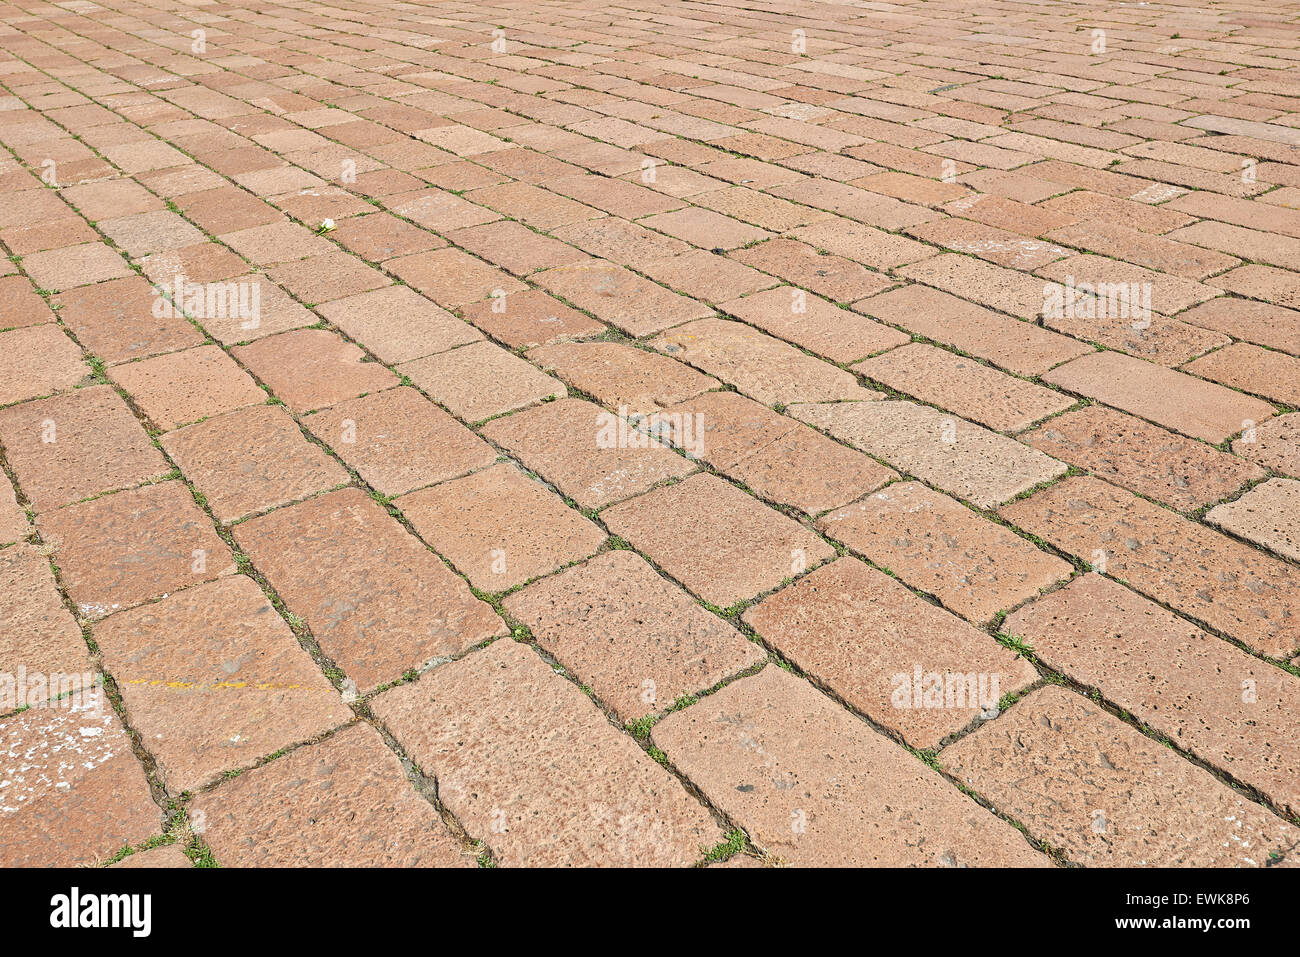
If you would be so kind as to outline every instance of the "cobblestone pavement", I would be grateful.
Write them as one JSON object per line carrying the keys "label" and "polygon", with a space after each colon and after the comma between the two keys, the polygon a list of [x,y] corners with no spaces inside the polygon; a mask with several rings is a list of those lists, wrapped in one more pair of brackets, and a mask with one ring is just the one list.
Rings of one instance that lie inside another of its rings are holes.
{"label": "cobblestone pavement", "polygon": [[0,865],[1284,865],[1300,858],[1300,5],[1276,3],[730,2],[194,2],[0,2]]}

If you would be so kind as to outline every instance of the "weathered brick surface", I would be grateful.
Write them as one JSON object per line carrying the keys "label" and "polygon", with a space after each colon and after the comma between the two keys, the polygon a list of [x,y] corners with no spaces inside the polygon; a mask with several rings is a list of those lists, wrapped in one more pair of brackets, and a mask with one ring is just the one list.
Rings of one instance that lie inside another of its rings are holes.
{"label": "weathered brick surface", "polygon": [[763,660],[762,648],[746,639],[730,625],[699,607],[679,588],[660,577],[646,561],[630,551],[614,550],[529,587],[505,600],[507,613],[529,626],[538,643],[626,721],[667,709],[683,695],[708,689],[716,683]]}
{"label": "weathered brick surface", "polygon": [[43,538],[52,545],[66,590],[83,618],[99,618],[184,587],[208,581],[232,570],[231,553],[181,482],[168,481],[119,492],[41,515],[37,526]]}
{"label": "weathered brick surface", "polygon": [[1293,406],[1300,404],[1300,359],[1275,351],[1244,343],[1235,343],[1185,365],[1183,370],[1215,382],[1274,401]]}
{"label": "weathered brick surface", "polygon": [[367,362],[361,349],[330,332],[318,329],[302,329],[262,339],[250,345],[236,347],[233,354],[294,411],[304,412],[329,406],[348,398],[390,387],[399,383],[394,373],[379,364]]}
{"label": "weathered brick surface", "polygon": [[744,612],[744,620],[791,662],[823,683],[876,722],[917,748],[931,748],[978,718],[995,716],[1001,695],[1018,691],[1038,678],[1031,664],[990,640],[987,635],[942,609],[934,607],[888,576],[849,556],[825,565]]}
{"label": "weathered brick surface", "polygon": [[1035,450],[952,415],[906,401],[894,401],[795,405],[788,412],[840,439],[886,460],[892,465],[984,507],[990,507],[1066,472],[1066,466]]}
{"label": "weathered brick surface", "polygon": [[205,346],[197,349],[155,357],[115,367],[112,376],[156,427],[164,430],[265,401],[265,394],[256,384],[232,359],[216,346]]}
{"label": "weathered brick surface", "polygon": [[560,497],[510,463],[502,463],[474,474],[403,496],[394,503],[425,541],[463,573],[474,586],[489,592],[503,591],[593,554],[607,536],[599,527],[565,505]]}
{"label": "weathered brick surface", "polygon": [[912,395],[926,402],[955,412],[997,431],[1016,431],[1026,428],[1037,420],[1062,411],[1075,404],[1073,398],[1018,379],[969,359],[924,344],[911,344],[854,365],[854,370],[897,391]]}
{"label": "weathered brick surface", "polygon": [[0,863],[7,867],[66,867],[91,864],[115,854],[121,847],[140,843],[162,830],[163,818],[160,808],[153,802],[147,781],[123,726],[105,702],[101,708],[87,705],[74,709],[37,708],[0,720],[0,779],[6,783],[0,817]]}
{"label": "weathered brick surface", "polygon": [[76,345],[54,324],[42,324],[0,333],[0,406],[67,390],[77,384],[89,371]]}
{"label": "weathered brick surface", "polygon": [[472,864],[426,799],[408,783],[403,767],[373,729],[359,723],[323,741],[297,749],[277,761],[244,774],[194,799],[191,814],[202,814],[201,835],[221,866],[436,867],[465,866]]}
{"label": "weathered brick surface", "polygon": [[530,648],[506,639],[469,658],[440,668],[416,682],[382,694],[374,702],[376,716],[388,726],[419,766],[439,779],[439,797],[468,828],[508,864],[540,866],[571,864],[637,866],[688,865],[722,837],[718,826],[680,783],[613,727],[588,698],[557,674]]}
{"label": "weathered brick surface", "polygon": [[852,374],[803,352],[791,345],[741,323],[719,319],[705,319],[674,328],[652,343],[660,351],[689,364],[737,388],[740,392],[766,404],[779,404],[850,399],[869,399],[881,395],[859,385]]}
{"label": "weathered brick surface", "polygon": [[485,437],[504,448],[584,508],[598,508],[639,493],[666,479],[683,477],[695,469],[689,461],[671,451],[666,445],[625,424],[620,425],[616,415],[582,399],[566,399],[490,422],[481,431]]}
{"label": "weathered brick surface", "polygon": [[792,864],[834,866],[1041,866],[1045,862],[1014,829],[955,790],[916,758],[834,704],[809,684],[771,665],[755,676],[736,682],[693,707],[670,716],[654,728],[651,739],[721,809],[743,826],[762,850]]}
{"label": "weathered brick surface", "polygon": [[148,740],[165,786],[173,793],[197,789],[226,771],[236,770],[283,747],[302,741],[350,719],[352,714],[250,577],[236,575],[180,592],[152,604],[115,614],[95,627],[94,636],[135,728]]}
{"label": "weathered brick surface", "polygon": [[297,425],[281,407],[260,405],[223,415],[169,433],[160,439],[164,448],[204,497],[217,520],[226,523],[348,482],[348,473],[323,450],[306,440]]}
{"label": "weathered brick surface", "polygon": [[[31,843],[35,857],[89,863],[147,839],[178,841],[127,860],[203,864],[133,780],[201,795],[183,810],[222,865],[552,863],[695,863],[735,824],[748,830],[740,866],[767,850],[796,863],[1052,862],[899,744],[946,750],[1000,735],[1042,692],[974,729],[972,708],[898,710],[881,683],[914,664],[1024,687],[1034,672],[995,641],[994,624],[1036,622],[1041,659],[1101,693],[1124,726],[1170,736],[1172,771],[1117,760],[1107,819],[1123,833],[1052,831],[1086,789],[1068,783],[1116,734],[1108,718],[1076,732],[1050,766],[999,775],[998,809],[1076,861],[1231,862],[1182,852],[1183,837],[1222,850],[1220,823],[1175,819],[1206,804],[1201,761],[1242,782],[1242,808],[1291,802],[1296,724],[1284,664],[1300,663],[1295,489],[1300,473],[1300,132],[1286,16],[1237,0],[1198,11],[1130,4],[1108,21],[1075,0],[1037,6],[1009,35],[996,4],[912,0],[899,12],[837,3],[794,11],[680,0],[547,4],[302,4],[172,9],[79,1],[0,10],[0,576],[0,702],[18,674],[108,668],[136,752],[68,781],[46,815],[11,831],[0,777],[0,849]],[[437,667],[397,691],[403,742],[346,724],[354,697]],[[760,667],[765,643],[808,673]],[[667,760],[643,738],[653,723],[675,743]],[[1244,667],[1256,684],[1253,706],[1227,680]],[[445,770],[465,789],[447,801]]]}
{"label": "weathered brick surface", "polygon": [[302,617],[322,649],[363,690],[369,690],[435,658],[457,653],[504,631],[504,625],[487,604],[475,599],[466,585],[379,506],[357,489],[343,489],[251,520],[235,528],[235,539],[284,600],[289,610]]}
{"label": "weathered brick surface", "polygon": [[[70,691],[90,688],[94,679],[85,677],[92,671],[88,650],[73,616],[63,605],[47,559],[34,548],[18,544],[0,552],[0,670],[6,677],[0,680],[0,713],[12,711],[25,705],[35,705]],[[35,683],[24,680],[25,673],[37,679]],[[50,688],[51,676],[57,676],[54,687]]]}
{"label": "weathered brick surface", "polygon": [[718,307],[724,312],[836,363],[848,363],[909,341],[906,335],[863,316],[841,309],[830,303],[792,287],[781,287],[723,303]]}
{"label": "weathered brick surface", "polygon": [[1300,477],[1300,413],[1289,413],[1245,429],[1241,437],[1233,441],[1232,450],[1238,455],[1289,476]]}
{"label": "weathered brick surface", "polygon": [[369,484],[384,495],[397,495],[489,466],[497,459],[494,449],[412,388],[401,387],[342,402],[328,409],[304,417],[302,421],[311,434],[330,447]]}
{"label": "weathered brick surface", "polygon": [[808,514],[816,514],[856,498],[896,476],[894,472],[864,454],[827,438],[814,430],[733,392],[714,391],[669,409],[661,415],[650,417],[647,427],[652,434],[682,449],[690,456],[743,483],[762,498],[797,508]]}
{"label": "weathered brick surface", "polygon": [[856,303],[855,309],[925,337],[987,360],[1009,371],[1024,375],[1039,375],[1055,365],[1091,351],[1087,345],[1027,323],[1019,322],[952,295],[921,285],[908,285]]}
{"label": "weathered brick surface", "polygon": [[1139,866],[1265,866],[1271,852],[1283,853],[1295,844],[1295,829],[1080,696],[1061,688],[1048,686],[1030,695],[1007,715],[946,750],[939,761],[944,768],[1022,823],[1031,835],[1065,851],[1070,860],[1086,865]]}
{"label": "weathered brick surface", "polygon": [[1300,679],[1255,658],[1111,580],[1090,573],[1010,615],[1003,624],[1002,632],[1023,638],[1043,663],[1090,687],[1179,745],[1293,810],[1300,801],[1300,744],[1291,732],[1291,717],[1300,701]]}
{"label": "weathered brick surface", "polygon": [[717,381],[665,356],[619,343],[592,342],[546,345],[530,350],[527,358],[575,388],[590,395],[607,408],[624,409],[633,414],[644,414],[692,397],[717,386]]}
{"label": "weathered brick surface", "polygon": [[1121,412],[1101,406],[1092,405],[1061,415],[1020,437],[1023,441],[1055,457],[1112,482],[1181,510],[1189,510],[1219,500],[1266,473],[1243,460]]}
{"label": "weathered brick surface", "polygon": [[466,346],[403,364],[398,370],[459,418],[471,424],[550,399],[563,397],[567,392],[561,382],[490,342],[477,342]]}
{"label": "weathered brick surface", "polygon": [[166,461],[150,443],[146,432],[111,388],[97,386],[53,398],[13,406],[0,411],[0,442],[27,498],[38,511],[67,504],[107,491],[132,486],[167,472]]}
{"label": "weathered brick surface", "polygon": [[1300,598],[1296,594],[1297,574],[1292,566],[1093,477],[1074,477],[1002,509],[1001,514],[1016,525],[1047,540],[1064,551],[1096,565],[1150,597],[1272,656],[1288,656],[1300,647]]}
{"label": "weathered brick surface", "polygon": [[982,517],[952,499],[917,482],[899,482],[822,517],[816,524],[826,535],[898,575],[908,585],[938,598],[944,605],[978,624],[1069,576],[1070,565],[1056,556],[1046,554],[1008,529]]}
{"label": "weathered brick surface", "polygon": [[1252,489],[1235,501],[1217,506],[1207,514],[1207,520],[1242,538],[1256,543],[1278,554],[1300,561],[1300,482],[1286,479],[1272,479]]}
{"label": "weathered brick surface", "polygon": [[833,549],[806,529],[714,475],[701,474],[607,509],[601,516],[612,533],[626,539],[684,585],[705,600],[724,608],[780,585],[786,579],[833,556]]}
{"label": "weathered brick surface", "polygon": [[1159,366],[1110,351],[1083,357],[1051,371],[1043,378],[1063,388],[1165,426],[1186,435],[1218,443],[1243,430],[1245,421],[1261,422],[1276,411],[1267,403]]}

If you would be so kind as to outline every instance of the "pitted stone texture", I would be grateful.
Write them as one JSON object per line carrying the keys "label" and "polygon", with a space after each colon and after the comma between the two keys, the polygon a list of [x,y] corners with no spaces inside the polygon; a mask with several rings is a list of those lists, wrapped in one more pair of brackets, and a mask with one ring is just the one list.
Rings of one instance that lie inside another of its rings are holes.
{"label": "pitted stone texture", "polygon": [[668,290],[616,264],[600,260],[587,260],[534,274],[530,280],[583,310],[633,336],[643,336],[689,320],[711,315],[713,310],[707,306]]}
{"label": "pitted stone texture", "polygon": [[167,481],[103,497],[44,514],[37,521],[43,540],[52,544],[65,588],[82,618],[95,619],[233,571],[231,552],[214,531],[210,519],[199,509],[185,485],[177,481]]}
{"label": "pitted stone texture", "polygon": [[239,310],[227,309],[212,316],[206,310],[199,320],[204,330],[219,342],[228,346],[257,340],[315,324],[319,321],[318,317],[294,299],[283,289],[260,272],[229,280],[227,286],[238,291],[243,288],[251,306],[255,294],[258,307],[256,315],[241,315]]}
{"label": "pitted stone texture", "polygon": [[194,866],[179,844],[168,844],[133,853],[110,867],[121,869],[150,869],[154,868],[187,869]]}
{"label": "pitted stone texture", "polygon": [[460,652],[506,630],[489,605],[474,598],[468,587],[378,504],[358,489],[349,487],[252,519],[234,528],[235,539],[291,610],[302,617],[323,651],[365,692],[431,660]]}
{"label": "pitted stone texture", "polygon": [[0,329],[8,330],[13,328],[26,327],[54,322],[54,316],[44,299],[38,294],[30,281],[25,276],[7,275],[0,279]]}
{"label": "pitted stone texture", "polygon": [[943,751],[939,759],[944,768],[1027,828],[1028,834],[1064,851],[1071,861],[1090,866],[1142,866],[1257,867],[1269,863],[1271,851],[1287,852],[1300,837],[1296,829],[1218,782],[1214,777],[1123,723],[1076,693],[1048,685],[1019,702],[1009,713]]}
{"label": "pitted stone texture", "polygon": [[835,555],[827,544],[793,520],[773,510],[716,476],[701,474],[607,509],[601,516],[612,533],[624,537],[677,580],[706,601],[725,608],[779,586],[785,580]]}
{"label": "pitted stone texture", "polygon": [[177,593],[158,602],[115,614],[94,628],[94,636],[121,695],[130,721],[156,760],[164,786],[173,794],[194,790],[235,769],[350,720],[353,715],[251,578],[238,574]]}
{"label": "pitted stone texture", "polygon": [[1224,633],[1269,656],[1287,657],[1300,647],[1300,573],[1280,560],[1094,478],[1077,476],[1000,510],[1005,519],[1094,565],[1103,563],[1106,574],[1122,580],[1136,590]]}
{"label": "pitted stone texture", "polygon": [[762,850],[789,864],[812,866],[1047,866],[1047,859],[1033,850],[1017,831],[956,790],[922,762],[831,701],[805,681],[771,665],[755,676],[739,680],[655,725],[651,739],[715,806],[742,827]]}
{"label": "pitted stone texture", "polygon": [[0,472],[0,545],[16,542],[26,537],[30,532],[30,527],[25,510],[18,502],[14,488],[8,477]]}
{"label": "pitted stone texture", "polygon": [[482,339],[482,334],[466,323],[406,286],[391,286],[344,299],[336,300],[320,307],[320,314],[334,323],[350,337],[366,347],[385,363],[405,362]]}
{"label": "pitted stone texture", "polygon": [[734,392],[720,391],[705,394],[650,418],[647,428],[653,433],[743,484],[764,499],[792,506],[812,515],[848,502],[896,477],[896,473],[860,452],[839,444],[813,429]]}
{"label": "pitted stone texture", "polygon": [[719,307],[721,311],[836,363],[848,363],[908,342],[907,335],[865,316],[848,311],[793,287],[780,287],[723,303]]}
{"label": "pitted stone texture", "polygon": [[160,442],[205,499],[219,522],[228,523],[259,511],[288,503],[348,482],[348,473],[319,448],[305,439],[295,421],[279,406],[259,405],[224,415],[168,433]]}
{"label": "pitted stone texture", "polygon": [[434,809],[411,785],[400,762],[371,727],[359,723],[315,744],[305,746],[197,796],[191,804],[191,814],[203,814],[203,838],[222,867],[436,867],[473,866],[473,858],[463,852]]}
{"label": "pitted stone texture", "polygon": [[464,307],[461,312],[466,321],[511,348],[525,348],[601,334],[608,330],[605,325],[539,290],[530,289],[507,297]]}
{"label": "pitted stone texture", "polygon": [[13,711],[26,705],[33,706],[71,691],[90,690],[95,680],[87,647],[76,621],[63,604],[47,558],[32,547],[20,544],[0,551],[0,714]]}
{"label": "pitted stone texture", "polygon": [[146,359],[114,367],[111,374],[155,426],[164,430],[266,401],[266,393],[215,344],[191,350]]}
{"label": "pitted stone texture", "polygon": [[855,303],[855,310],[902,327],[912,333],[949,345],[1020,375],[1040,375],[1055,365],[1091,352],[1091,346],[1026,322],[1016,320],[928,286],[910,284]]}
{"label": "pitted stone texture", "polygon": [[695,470],[691,463],[664,445],[596,405],[580,399],[565,399],[490,422],[480,430],[484,437],[501,446],[583,508],[598,508],[640,493],[669,478],[679,478]]}
{"label": "pitted stone texture", "polygon": [[397,370],[411,379],[432,398],[464,421],[473,423],[548,400],[565,397],[566,389],[560,381],[545,374],[524,360],[492,343],[484,341],[403,364]]}
{"label": "pitted stone texture", "polygon": [[1235,453],[1266,467],[1289,476],[1300,478],[1300,413],[1289,413],[1245,429],[1241,437],[1232,442],[1232,448]]}
{"label": "pitted stone texture", "polygon": [[1005,502],[1038,484],[1065,474],[1068,466],[1020,443],[945,412],[905,401],[889,401],[793,405],[787,413],[930,483],[985,508]]}
{"label": "pitted stone texture", "polygon": [[929,345],[916,343],[907,345],[852,366],[853,370],[896,391],[912,395],[923,401],[952,411],[996,431],[1013,432],[1027,428],[1036,421],[1064,410],[1075,404],[1074,398],[1013,377],[972,360]]}
{"label": "pitted stone texture", "polygon": [[892,572],[911,587],[936,596],[943,605],[975,623],[988,622],[998,611],[1014,606],[1071,575],[1071,564],[1044,552],[1005,527],[984,518],[950,498],[915,481],[892,484],[868,497],[823,516],[816,525],[823,533]]}
{"label": "pitted stone texture", "polygon": [[472,835],[484,840],[506,865],[543,866],[604,864],[626,866],[686,866],[700,859],[722,834],[705,809],[671,775],[637,747],[630,736],[620,733],[579,689],[555,673],[532,648],[512,641],[499,641],[482,651],[441,667],[416,682],[393,689],[374,699],[374,711],[420,768],[438,780],[440,798]]}
{"label": "pitted stone texture", "polygon": [[508,614],[528,626],[539,644],[625,721],[666,710],[683,695],[704,691],[726,678],[764,660],[763,650],[727,623],[701,608],[676,586],[660,577],[646,561],[632,551],[614,550],[524,589],[504,600]]}
{"label": "pitted stone texture", "polygon": [[851,373],[802,352],[795,347],[740,323],[721,319],[704,319],[674,328],[653,342],[654,347],[735,387],[742,393],[768,405],[807,402],[878,398],[882,394],[861,387]]}
{"label": "pitted stone texture", "polygon": [[1279,554],[1300,562],[1300,482],[1286,479],[1273,479],[1252,489],[1236,501],[1217,506],[1206,515],[1207,519],[1225,530]]}
{"label": "pitted stone texture", "polygon": [[329,446],[368,483],[383,495],[394,495],[463,475],[492,464],[498,457],[494,449],[414,389],[401,387],[343,402],[326,410],[305,416],[302,421],[312,434]]}
{"label": "pitted stone texture", "polygon": [[90,372],[79,348],[57,325],[46,323],[0,333],[0,406],[66,390],[74,386]]}
{"label": "pitted stone texture", "polygon": [[1300,709],[1300,678],[1257,659],[1113,581],[1092,573],[1008,616],[1001,631],[1024,639],[1043,663],[1088,687],[1098,688],[1103,696],[1185,749],[1253,787],[1293,813],[1300,807],[1300,742],[1294,733],[1294,716]]}
{"label": "pitted stone texture", "polygon": [[577,389],[592,396],[605,407],[632,414],[645,414],[690,398],[719,385],[716,380],[666,356],[614,342],[590,342],[586,343],[565,343],[538,347],[528,352],[528,359]]}
{"label": "pitted stone texture", "polygon": [[1300,405],[1300,358],[1245,343],[1234,343],[1183,366],[1184,371],[1224,385],[1292,406]]}
{"label": "pitted stone texture", "polygon": [[1248,422],[1261,422],[1275,414],[1273,407],[1267,403],[1169,369],[1114,352],[1104,352],[1082,357],[1055,369],[1045,375],[1044,380],[1190,436],[1217,443],[1242,431]]}
{"label": "pitted stone texture", "polygon": [[84,499],[96,494],[135,485],[168,472],[166,460],[150,443],[146,432],[110,386],[96,386],[53,398],[14,406],[0,411],[0,441],[27,499],[38,512]]}
{"label": "pitted stone texture", "polygon": [[606,537],[604,531],[577,511],[566,506],[559,496],[523,473],[514,463],[502,463],[475,474],[403,496],[394,502],[422,538],[466,576],[475,587],[491,592],[501,592],[593,554]]}
{"label": "pitted stone texture", "polygon": [[1204,303],[1179,315],[1182,321],[1226,334],[1245,341],[1281,350],[1296,355],[1300,355],[1300,312],[1267,303],[1230,297],[1220,297]]}
{"label": "pitted stone texture", "polygon": [[745,247],[732,251],[731,258],[781,278],[837,302],[851,302],[882,291],[893,284],[891,280],[849,259],[831,254],[807,244],[786,238],[776,238],[752,247]]}
{"label": "pitted stone texture", "polygon": [[347,399],[396,385],[398,381],[392,372],[377,363],[367,362],[360,348],[323,329],[300,329],[262,339],[250,345],[234,348],[234,355],[294,411],[302,412],[326,407]]}
{"label": "pitted stone texture", "polygon": [[956,253],[944,254],[902,267],[895,272],[909,279],[935,287],[945,292],[1015,316],[1022,320],[1035,321],[1042,312],[1044,302],[1043,281],[1032,276]]}
{"label": "pitted stone texture", "polygon": [[7,782],[0,799],[0,865],[7,867],[66,867],[91,864],[113,855],[124,846],[139,844],[162,830],[163,813],[153,801],[145,775],[123,727],[105,700],[101,708],[35,708],[0,721],[0,781]]}
{"label": "pitted stone texture", "polygon": [[982,717],[995,717],[1002,695],[1022,690],[1038,679],[1033,666],[959,618],[922,600],[896,581],[853,557],[844,557],[822,567],[744,612],[744,620],[782,655],[880,725],[919,749],[931,748]]}
{"label": "pitted stone texture", "polygon": [[1184,511],[1222,499],[1249,482],[1265,476],[1264,471],[1246,461],[1123,413],[1093,404],[1057,417],[1019,438],[1026,443],[1072,465],[1085,469],[1100,477]]}

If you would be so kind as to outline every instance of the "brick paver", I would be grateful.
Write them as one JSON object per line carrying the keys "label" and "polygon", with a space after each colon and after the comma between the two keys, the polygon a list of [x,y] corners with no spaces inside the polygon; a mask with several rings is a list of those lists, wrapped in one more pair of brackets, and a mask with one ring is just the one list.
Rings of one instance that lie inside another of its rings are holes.
{"label": "brick paver", "polygon": [[998,611],[1014,606],[1070,575],[1069,563],[1043,552],[1005,527],[986,519],[952,499],[918,482],[899,482],[823,516],[816,524],[826,535],[894,573],[912,587],[938,598],[944,605],[976,623],[988,622]]}
{"label": "brick paver", "polygon": [[724,608],[752,598],[834,555],[831,547],[800,525],[713,475],[698,475],[605,510],[601,516],[612,532],[626,539],[702,599]]}
{"label": "brick paver", "polygon": [[578,689],[561,678],[530,648],[507,640],[495,642],[486,650],[376,698],[375,711],[422,768],[438,777],[441,800],[508,864],[554,866],[563,864],[684,865],[697,860],[722,835],[703,807],[625,735],[619,733]]}
{"label": "brick paver", "polygon": [[704,690],[764,659],[760,647],[747,641],[731,625],[704,611],[681,590],[658,575],[646,561],[631,551],[613,550],[554,577],[536,583],[505,600],[507,612],[530,627],[540,645],[588,685],[626,721],[664,710],[684,695]]}
{"label": "brick paver", "polygon": [[1288,657],[1300,646],[1300,596],[1296,595],[1297,571],[1293,566],[1095,478],[1077,476],[1000,510],[1005,518],[1152,597],[1271,656]]}
{"label": "brick paver", "polygon": [[1288,730],[1300,693],[1300,678],[1263,663],[1106,577],[1091,573],[1007,617],[1002,631],[1026,639],[1040,660],[1085,685],[1098,688],[1104,696],[1187,749],[1294,810],[1300,797],[1300,747]]}
{"label": "brick paver", "polygon": [[1041,863],[1016,831],[958,792],[918,760],[877,735],[807,683],[771,665],[754,677],[741,680],[662,722],[653,732],[653,740],[718,806],[744,826],[762,850],[790,863],[850,866],[889,866],[1032,865]]}
{"label": "brick paver", "polygon": [[394,504],[436,551],[447,558],[476,587],[489,592],[502,592],[592,554],[607,537],[601,528],[566,506],[557,495],[510,463],[502,463],[474,474],[400,497]]}
{"label": "brick paver", "polygon": [[902,471],[909,472],[941,488],[984,507],[995,505],[1068,471],[1065,465],[1024,445],[965,420],[933,408],[904,401],[829,403],[792,406],[791,414],[852,445],[881,458]]}
{"label": "brick paver", "polygon": [[94,629],[95,638],[135,726],[150,743],[163,781],[172,793],[195,789],[221,774],[349,720],[351,714],[319,669],[297,645],[290,630],[249,577],[233,575],[110,617]]}
{"label": "brick paver", "polygon": [[[551,2],[132,4],[72,2],[0,6],[0,865],[124,861],[126,866],[589,864],[1296,864],[1300,525],[1300,168],[1292,10],[1225,0],[1209,16],[1185,6],[1042,4],[1009,28],[997,3],[902,5]],[[71,691],[99,680],[118,691],[92,716]],[[741,855],[716,849],[731,828],[744,829]],[[984,684],[992,703],[946,700]]]}
{"label": "brick paver", "polygon": [[[744,620],[783,655],[873,719],[919,749],[933,747],[980,716],[994,716],[1002,694],[1019,691],[1038,678],[1031,665],[1008,650],[989,643],[984,633],[920,598],[899,583],[854,558],[844,556],[744,612]],[[929,702],[915,693],[921,686],[932,695]],[[945,684],[954,685],[950,698]],[[968,686],[966,675],[977,676]],[[935,700],[935,686],[943,689]]]}
{"label": "brick paver", "polygon": [[282,505],[348,482],[348,473],[323,450],[307,441],[294,421],[280,406],[259,405],[209,419],[163,435],[160,443],[206,500],[209,507],[219,522],[229,523],[260,511]]}
{"label": "brick paver", "polygon": [[299,748],[275,762],[238,777],[195,799],[194,812],[201,815],[203,839],[224,866],[327,866],[350,867],[401,866],[463,866],[470,863],[432,807],[408,785],[402,765],[373,730],[360,723],[318,743]]}
{"label": "brick paver", "polygon": [[370,689],[440,656],[458,653],[504,630],[489,606],[473,597],[467,586],[412,537],[375,502],[354,488],[333,492],[237,525],[234,538],[284,599],[289,609],[302,617],[325,653],[363,689]]}
{"label": "brick paver", "polygon": [[1030,834],[1063,849],[1069,859],[1085,865],[1148,866],[1265,866],[1271,854],[1289,850],[1296,840],[1295,829],[1078,695],[1050,686],[1029,696],[1000,721],[988,725],[945,752],[942,764],[962,781],[1023,821]]}

